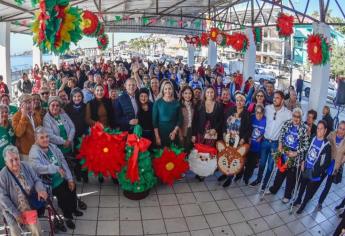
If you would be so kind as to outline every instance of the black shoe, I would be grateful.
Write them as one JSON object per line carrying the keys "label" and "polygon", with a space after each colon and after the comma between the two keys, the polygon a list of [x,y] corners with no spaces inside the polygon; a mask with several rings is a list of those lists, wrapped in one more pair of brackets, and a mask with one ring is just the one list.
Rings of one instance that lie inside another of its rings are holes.
{"label": "black shoe", "polygon": [[219,177],[218,178],[217,180],[220,182],[223,181],[228,177],[225,175],[222,175]]}
{"label": "black shoe", "polygon": [[65,221],[68,228],[71,229],[75,229],[75,225],[72,219],[66,219]]}
{"label": "black shoe", "polygon": [[206,177],[201,177],[198,175],[197,175],[194,177],[200,181],[198,182],[204,182],[205,178]]}
{"label": "black shoe", "polygon": [[303,211],[306,205],[304,204],[302,204],[299,209],[298,209],[296,213],[299,214],[301,214]]}
{"label": "black shoe", "polygon": [[63,221],[60,221],[55,218],[54,221],[54,232],[57,233],[60,231],[63,232],[67,232],[67,230],[65,226]]}
{"label": "black shoe", "polygon": [[224,182],[223,186],[224,188],[230,186],[232,182],[233,177],[232,176],[228,177],[228,179]]}
{"label": "black shoe", "polygon": [[335,207],[335,210],[339,210],[345,206],[339,205]]}
{"label": "black shoe", "polygon": [[236,182],[242,178],[242,177],[243,176],[239,175],[235,177],[234,180]]}
{"label": "black shoe", "polygon": [[98,181],[101,185],[104,181],[104,178],[100,176],[98,177]]}
{"label": "black shoe", "polygon": [[119,183],[117,178],[112,178],[113,183],[116,185],[120,184]]}
{"label": "black shoe", "polygon": [[75,210],[74,213],[75,216],[78,217],[83,216],[83,212],[79,211],[80,210]]}
{"label": "black shoe", "polygon": [[259,180],[256,180],[252,182],[251,181],[250,186],[254,187],[258,185],[260,182]]}
{"label": "black shoe", "polygon": [[78,206],[78,208],[82,210],[86,210],[87,208],[87,206],[85,202],[84,202],[80,199],[77,200]]}

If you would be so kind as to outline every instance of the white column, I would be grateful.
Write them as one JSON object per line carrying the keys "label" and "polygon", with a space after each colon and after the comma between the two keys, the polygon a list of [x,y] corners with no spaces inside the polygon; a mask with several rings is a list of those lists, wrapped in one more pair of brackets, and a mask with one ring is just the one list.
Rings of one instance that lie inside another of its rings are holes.
{"label": "white column", "polygon": [[210,67],[212,68],[216,65],[217,61],[217,47],[215,42],[211,41],[209,42],[208,51],[208,65],[212,66]]}
{"label": "white column", "polygon": [[[327,95],[328,91],[330,71],[330,63],[326,63],[328,64],[322,65],[312,66],[312,79],[310,88],[311,88],[310,92],[309,101],[309,109],[313,109],[317,111],[319,119],[322,115],[322,109],[326,102]],[[330,39],[330,26],[323,23],[313,23],[313,33],[319,33],[323,35],[328,39]]]}
{"label": "white column", "polygon": [[4,81],[8,86],[11,92],[11,84],[12,80],[11,75],[10,52],[10,23],[8,22],[0,22],[0,71],[0,75],[2,75],[4,79]]}
{"label": "white column", "polygon": [[53,55],[52,62],[53,65],[54,63],[59,70],[60,64],[60,56],[56,55]]}
{"label": "white column", "polygon": [[187,44],[188,53],[187,57],[188,65],[189,67],[194,66],[194,61],[195,47],[193,45],[189,44]]}
{"label": "white column", "polygon": [[253,79],[255,74],[256,54],[256,45],[253,32],[251,28],[247,28],[245,31],[245,33],[247,36],[249,40],[249,46],[244,56],[243,76],[243,77],[245,81],[251,76]]}
{"label": "white column", "polygon": [[40,47],[34,46],[32,48],[33,65],[33,68],[36,64],[40,67],[38,68],[41,68],[43,60],[42,62],[42,54],[39,48]]}

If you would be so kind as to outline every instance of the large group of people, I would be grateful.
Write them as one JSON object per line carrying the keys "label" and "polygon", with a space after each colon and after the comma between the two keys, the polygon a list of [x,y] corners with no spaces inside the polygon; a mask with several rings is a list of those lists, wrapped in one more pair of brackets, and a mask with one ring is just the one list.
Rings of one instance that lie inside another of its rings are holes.
{"label": "large group of people", "polygon": [[[318,208],[320,209],[333,183],[335,183],[345,161],[345,122],[341,122],[333,132],[333,123],[329,107],[325,106],[321,119],[316,124],[318,114],[313,109],[307,112],[305,122],[300,103],[301,99],[301,81],[296,84],[297,90],[291,85],[287,91],[275,90],[272,81],[262,81],[258,86],[251,77],[244,81],[236,80],[235,74],[226,80],[222,63],[218,63],[214,68],[202,65],[196,69],[180,62],[172,63],[144,61],[134,56],[129,63],[124,60],[106,61],[101,58],[99,62],[77,62],[61,64],[59,69],[56,65],[35,66],[30,74],[24,74],[18,84],[18,106],[12,105],[7,86],[3,84],[1,75],[0,118],[1,152],[0,165],[0,206],[13,235],[18,235],[18,224],[23,223],[23,213],[32,208],[26,196],[34,189],[40,199],[46,200],[55,196],[62,211],[68,228],[75,228],[73,217],[81,216],[87,207],[76,195],[76,181],[88,182],[88,176],[76,159],[77,149],[80,140],[97,121],[105,127],[131,132],[138,123],[143,129],[143,137],[152,140],[152,148],[174,145],[182,146],[186,152],[192,151],[194,143],[215,146],[217,141],[223,140],[230,145],[249,145],[250,149],[247,155],[243,171],[235,176],[217,175],[224,188],[229,187],[233,181],[242,181],[251,188],[259,185],[267,193],[276,195],[286,179],[283,202],[299,206],[297,213],[302,213],[308,202],[315,194],[322,182],[326,179],[326,184],[319,200]],[[282,153],[281,163],[289,163],[284,171],[279,168],[274,176],[276,153]],[[27,228],[35,235],[41,235],[39,222]],[[258,175],[253,179],[254,171],[258,166]],[[205,177],[195,175],[199,181],[204,181]],[[58,229],[63,231],[67,229],[62,225],[58,225]],[[337,208],[344,208],[345,199]],[[100,184],[105,180],[99,178]]]}

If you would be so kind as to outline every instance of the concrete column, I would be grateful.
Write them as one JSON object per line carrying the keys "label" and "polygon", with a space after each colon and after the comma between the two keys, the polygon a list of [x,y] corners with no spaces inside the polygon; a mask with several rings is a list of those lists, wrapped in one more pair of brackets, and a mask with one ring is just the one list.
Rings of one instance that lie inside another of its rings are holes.
{"label": "concrete column", "polygon": [[10,92],[12,87],[11,84],[12,80],[11,75],[10,53],[10,23],[8,22],[0,22],[0,71],[0,75],[2,75],[4,79],[4,82],[8,85]]}
{"label": "concrete column", "polygon": [[188,65],[189,67],[194,66],[194,61],[195,47],[193,45],[189,44],[187,44],[188,55],[187,56]]}
{"label": "concrete column", "polygon": [[256,55],[256,44],[254,38],[253,32],[251,28],[247,28],[245,31],[245,33],[247,36],[249,40],[249,46],[244,56],[243,76],[243,77],[245,81],[250,77],[254,78],[255,73]]}
{"label": "concrete column", "polygon": [[[309,101],[309,109],[313,109],[317,111],[319,117],[321,120],[323,106],[326,104],[329,83],[330,69],[330,63],[323,65],[312,66],[312,79],[310,88],[311,88],[310,92]],[[313,23],[313,33],[319,33],[323,35],[328,39],[330,39],[330,26],[323,23]]]}
{"label": "concrete column", "polygon": [[59,70],[60,66],[60,56],[54,55],[53,56],[52,61],[53,62],[51,63],[56,65]]}
{"label": "concrete column", "polygon": [[210,67],[212,68],[216,65],[217,61],[217,47],[215,42],[211,41],[209,42],[208,51],[208,65],[212,66]]}
{"label": "concrete column", "polygon": [[41,68],[43,62],[42,59],[42,54],[40,50],[37,46],[33,46],[32,49],[33,64],[33,68],[36,64],[40,67],[38,68]]}

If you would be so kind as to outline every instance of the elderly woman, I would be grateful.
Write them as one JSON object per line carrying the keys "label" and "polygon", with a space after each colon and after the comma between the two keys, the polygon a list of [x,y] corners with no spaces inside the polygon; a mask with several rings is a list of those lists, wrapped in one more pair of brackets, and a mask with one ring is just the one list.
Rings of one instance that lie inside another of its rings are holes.
{"label": "elderly woman", "polygon": [[[66,161],[60,149],[56,145],[49,143],[50,139],[47,130],[43,127],[38,127],[35,131],[35,143],[32,147],[29,154],[30,161],[32,164],[33,168],[44,181],[47,187],[58,200],[58,206],[61,208],[68,228],[72,229],[76,228],[73,222],[73,215],[82,217],[83,213],[77,209],[78,201],[76,193],[76,186],[73,177]],[[82,210],[86,209],[85,202],[83,207],[79,206]]]}
{"label": "elderly woman", "polygon": [[[11,235],[21,235],[21,229],[19,225],[25,225],[26,227],[34,236],[43,235],[40,225],[38,220],[35,224],[27,224],[26,219],[27,211],[35,210],[30,207],[24,191],[28,194],[33,190],[37,191],[38,200],[42,199],[46,200],[48,195],[44,186],[31,166],[24,162],[21,164],[18,149],[12,145],[8,145],[3,151],[5,158],[6,168],[3,168],[0,172],[0,202],[2,209],[2,213],[6,220],[10,228]],[[20,183],[21,187],[17,184]]]}
{"label": "elderly woman", "polygon": [[309,145],[309,137],[306,125],[302,121],[303,113],[300,108],[295,108],[292,113],[292,119],[285,122],[281,130],[280,134],[278,147],[278,151],[282,152],[282,165],[292,163],[284,170],[278,167],[278,171],[275,178],[273,185],[268,189],[272,194],[276,194],[282,185],[286,177],[286,184],[284,196],[282,200],[283,203],[287,203],[290,201],[294,187],[295,187],[297,176],[297,168],[300,164],[304,158],[305,153],[308,151]]}
{"label": "elderly woman", "polygon": [[0,105],[0,141],[1,139],[0,146],[0,156],[1,154],[0,163],[0,169],[2,169],[5,165],[3,153],[4,148],[9,145],[15,143],[14,131],[13,130],[11,124],[9,120],[9,110],[8,106],[1,104]]}
{"label": "elderly woman", "polygon": [[59,147],[63,154],[68,154],[72,152],[74,136],[75,136],[75,127],[72,121],[66,113],[62,110],[61,106],[62,102],[60,98],[56,96],[51,96],[48,101],[48,111],[43,120],[43,126],[46,128],[51,142]]}

